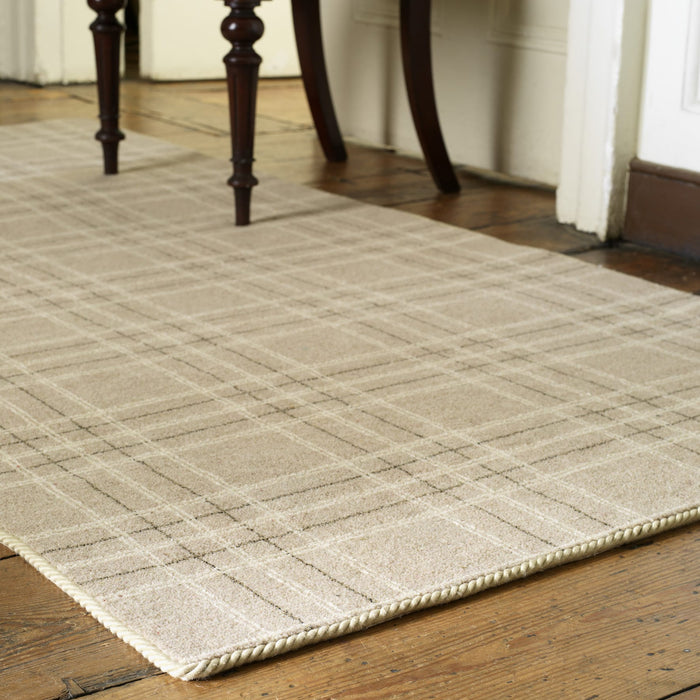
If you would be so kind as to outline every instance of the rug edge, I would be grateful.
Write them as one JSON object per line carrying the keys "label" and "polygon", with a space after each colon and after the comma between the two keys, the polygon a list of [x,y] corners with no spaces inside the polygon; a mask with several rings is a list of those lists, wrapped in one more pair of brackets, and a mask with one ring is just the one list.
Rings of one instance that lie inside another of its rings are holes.
{"label": "rug edge", "polygon": [[[70,579],[64,575],[47,560],[4,529],[0,528],[0,543],[14,552],[65,593],[84,609],[104,627],[120,639],[130,645],[149,661],[161,670],[177,678],[184,665],[171,659],[160,651],[156,646],[140,635],[134,632],[117,618],[106,610],[91,596],[84,591]],[[188,663],[187,668],[193,665]]]}
{"label": "rug edge", "polygon": [[260,661],[307,646],[366,629],[413,612],[449,603],[533,574],[587,558],[632,542],[700,521],[700,506],[692,506],[620,529],[607,535],[555,550],[548,554],[479,576],[461,584],[439,589],[369,610],[361,614],[332,624],[313,628],[287,637],[195,662],[181,663],[169,657],[150,641],[131,630],[44,558],[11,534],[0,528],[0,543],[8,547],[74,600],[114,635],[131,646],[151,663],[164,672],[180,680],[201,680],[255,661]]}

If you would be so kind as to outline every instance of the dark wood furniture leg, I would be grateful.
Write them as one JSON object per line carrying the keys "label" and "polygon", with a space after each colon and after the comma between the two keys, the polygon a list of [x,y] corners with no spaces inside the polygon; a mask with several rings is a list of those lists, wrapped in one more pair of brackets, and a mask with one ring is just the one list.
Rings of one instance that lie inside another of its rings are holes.
{"label": "dark wood furniture leg", "polygon": [[125,7],[126,0],[88,0],[88,4],[98,15],[90,27],[93,34],[96,60],[100,128],[94,137],[103,144],[104,174],[114,174],[118,172],[118,144],[125,136],[119,129],[119,90],[120,44],[123,28],[115,16],[117,12]]}
{"label": "dark wood furniture leg", "polygon": [[262,21],[255,15],[255,9],[262,0],[223,0],[230,9],[230,15],[223,20],[221,27],[222,34],[232,45],[232,49],[224,58],[227,72],[231,130],[233,174],[227,183],[233,187],[236,213],[236,225],[247,225],[250,221],[251,190],[258,182],[252,173],[258,72],[261,59],[252,46],[262,36],[264,29]]}
{"label": "dark wood furniture leg", "polygon": [[292,0],[292,9],[296,42],[304,87],[316,130],[326,158],[333,162],[345,161],[347,157],[332,101],[328,80],[322,40],[319,0]]}
{"label": "dark wood furniture leg", "polygon": [[418,137],[427,163],[437,187],[444,193],[457,192],[460,187],[445,146],[440,125],[436,106],[433,80],[430,33],[430,22],[431,0],[401,0],[400,10],[401,43],[404,74],[410,107]]}

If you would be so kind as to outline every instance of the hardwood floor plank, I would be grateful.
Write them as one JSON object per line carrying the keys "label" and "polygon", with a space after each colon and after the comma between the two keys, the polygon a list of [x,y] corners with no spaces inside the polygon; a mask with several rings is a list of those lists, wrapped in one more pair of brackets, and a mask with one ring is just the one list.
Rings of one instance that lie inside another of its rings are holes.
{"label": "hardwood floor plank", "polygon": [[660,700],[700,700],[700,685],[697,685],[694,687],[674,694],[670,696],[667,696]]}
{"label": "hardwood floor plank", "polygon": [[459,194],[433,198],[429,201],[410,203],[396,208],[467,229],[478,230],[504,224],[551,216],[554,208],[554,197],[552,192],[504,184],[481,183],[481,186],[466,188]]}
{"label": "hardwood floor plank", "polygon": [[406,203],[429,200],[436,198],[450,197],[436,192],[433,184],[423,173],[410,170],[397,169],[389,173],[382,173],[378,175],[366,175],[359,179],[351,177],[345,177],[335,180],[327,179],[315,186],[330,193],[343,195],[367,203],[381,206],[398,208]]}
{"label": "hardwood floor plank", "polygon": [[550,214],[542,217],[486,226],[478,229],[480,233],[495,237],[515,244],[528,245],[553,251],[568,254],[574,251],[579,252],[598,248],[602,245],[595,236],[577,231],[573,227],[560,224],[556,220],[554,216]]}
{"label": "hardwood floor plank", "polygon": [[671,254],[644,248],[629,244],[622,244],[613,248],[605,247],[581,253],[576,256],[580,259],[654,282],[692,293],[700,294],[700,261],[696,261]]}
{"label": "hardwood floor plank", "polygon": [[299,183],[326,189],[345,196],[360,198],[359,190],[369,190],[364,183],[365,178],[384,178],[384,185],[390,185],[393,178],[409,173],[414,177],[423,179],[425,189],[422,197],[430,199],[436,196],[436,190],[422,161],[381,149],[374,149],[347,142],[348,161],[339,163],[326,162],[314,131],[310,130],[272,134],[261,134],[257,141],[257,163],[260,171]]}
{"label": "hardwood floor plank", "polygon": [[11,557],[16,556],[14,552],[8,548],[3,545],[0,544],[0,559],[3,559]]}
{"label": "hardwood floor plank", "polygon": [[95,106],[61,95],[60,97],[52,97],[47,100],[34,98],[25,100],[16,99],[2,106],[0,121],[4,125],[55,119],[74,118],[94,118],[96,113]]}
{"label": "hardwood floor plank", "polygon": [[0,560],[0,697],[27,700],[48,700],[60,697],[74,697],[77,688],[90,692],[148,676],[157,672],[140,654],[114,636],[70,598],[18,556]]}

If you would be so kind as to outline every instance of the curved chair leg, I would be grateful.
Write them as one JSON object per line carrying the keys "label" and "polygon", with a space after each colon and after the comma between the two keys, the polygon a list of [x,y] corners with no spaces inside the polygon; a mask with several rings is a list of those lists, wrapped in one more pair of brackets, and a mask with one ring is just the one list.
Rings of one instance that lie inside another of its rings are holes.
{"label": "curved chair leg", "polygon": [[223,20],[221,27],[223,36],[232,43],[232,49],[224,58],[227,72],[232,150],[233,174],[227,182],[234,190],[236,217],[236,225],[247,225],[250,221],[251,188],[259,182],[252,173],[255,126],[255,114],[259,65],[262,60],[253,48],[254,43],[262,36],[264,29],[262,21],[255,15],[255,8],[260,5],[261,0],[223,0],[230,9],[230,15]]}
{"label": "curved chair leg", "polygon": [[327,159],[334,162],[347,160],[347,156],[335,114],[329,87],[322,41],[319,0],[292,0],[292,8],[296,41],[305,91],[318,136]]}
{"label": "curved chair leg", "polygon": [[118,144],[125,136],[119,129],[119,89],[120,43],[123,28],[114,15],[124,7],[127,0],[88,0],[88,5],[99,15],[90,26],[94,40],[96,62],[100,126],[95,138],[103,144],[104,174],[116,174],[118,170]]}
{"label": "curved chair leg", "polygon": [[401,0],[400,9],[401,42],[404,74],[409,101],[417,134],[427,163],[437,187],[443,192],[457,192],[460,187],[445,147],[436,106],[433,81],[430,36],[430,18],[431,0]]}

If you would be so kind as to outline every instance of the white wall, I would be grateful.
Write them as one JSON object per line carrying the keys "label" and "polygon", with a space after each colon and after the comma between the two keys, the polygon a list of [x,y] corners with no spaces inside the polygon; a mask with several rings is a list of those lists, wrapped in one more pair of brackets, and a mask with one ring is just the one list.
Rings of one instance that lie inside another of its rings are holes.
{"label": "white wall", "polygon": [[641,159],[663,165],[700,172],[700,0],[652,0],[650,8],[638,154]]}
{"label": "white wall", "polygon": [[[158,80],[181,80],[220,79],[226,76],[222,59],[232,46],[221,35],[220,26],[229,9],[219,0],[140,0],[140,70],[142,77]],[[274,0],[274,2],[263,2],[256,12],[266,25],[263,37],[255,44],[255,50],[264,58],[259,73],[264,77],[291,76],[300,74],[292,27],[290,0]]]}
{"label": "white wall", "polygon": [[0,77],[41,84],[92,81],[95,75],[92,39],[88,27],[96,15],[83,0],[0,0]]}
{"label": "white wall", "polygon": [[[448,150],[454,162],[554,184],[558,183],[569,0],[433,0],[433,59],[438,108]],[[364,141],[392,146],[412,152],[419,152],[404,88],[397,26],[398,0],[327,0],[321,5],[331,88],[344,134]]]}

